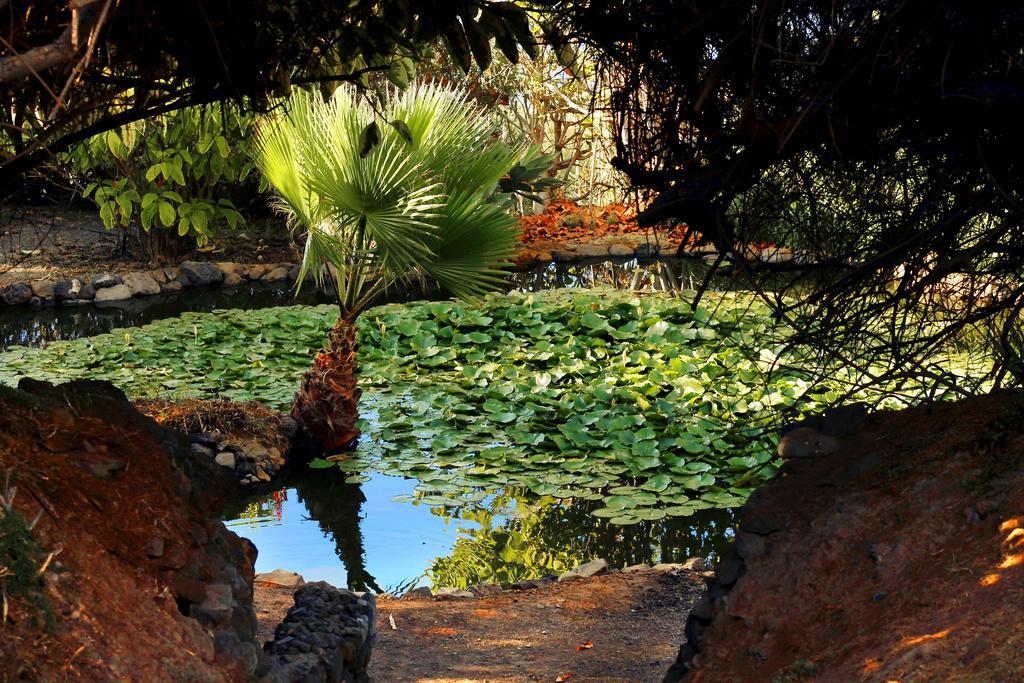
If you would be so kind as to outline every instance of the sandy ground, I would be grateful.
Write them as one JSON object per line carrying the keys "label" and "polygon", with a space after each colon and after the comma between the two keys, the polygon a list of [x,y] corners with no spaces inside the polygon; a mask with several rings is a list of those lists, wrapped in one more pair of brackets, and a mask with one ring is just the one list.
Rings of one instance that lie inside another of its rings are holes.
{"label": "sandy ground", "polygon": [[[455,600],[378,599],[378,635],[369,671],[375,681],[428,683],[538,681],[660,681],[681,644],[686,615],[703,590],[703,575],[684,571],[664,574],[648,571],[628,574],[616,573],[564,584],[553,584],[529,591],[509,592],[475,599]],[[255,599],[262,640],[272,637],[273,629],[293,602],[291,589],[257,587]]]}

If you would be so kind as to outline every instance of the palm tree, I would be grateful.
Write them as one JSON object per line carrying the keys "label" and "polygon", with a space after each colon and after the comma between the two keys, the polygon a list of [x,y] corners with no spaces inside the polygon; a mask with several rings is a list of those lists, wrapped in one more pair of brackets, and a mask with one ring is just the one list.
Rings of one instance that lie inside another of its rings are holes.
{"label": "palm tree", "polygon": [[386,288],[405,278],[426,275],[460,298],[473,298],[501,284],[500,266],[509,259],[517,244],[518,224],[505,208],[505,195],[497,194],[498,182],[512,170],[524,153],[500,142],[488,117],[459,91],[435,85],[418,85],[387,97],[380,114],[342,88],[327,101],[301,90],[292,95],[283,113],[261,124],[255,144],[255,160],[276,193],[279,207],[288,217],[291,227],[307,235],[299,283],[310,273],[318,284],[332,283],[341,312],[324,348],[305,377],[293,403],[292,414],[326,453],[354,446],[360,393],[356,378],[356,317]]}

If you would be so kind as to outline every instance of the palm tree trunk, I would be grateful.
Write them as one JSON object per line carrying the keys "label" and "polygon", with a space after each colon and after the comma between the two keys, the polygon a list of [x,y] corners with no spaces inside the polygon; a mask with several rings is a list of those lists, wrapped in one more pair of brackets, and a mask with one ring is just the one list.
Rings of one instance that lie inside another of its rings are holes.
{"label": "palm tree trunk", "polygon": [[312,440],[315,447],[327,453],[354,449],[359,435],[356,423],[358,417],[358,405],[361,392],[357,385],[356,328],[354,321],[340,316],[329,334],[326,348],[317,355],[313,366],[306,374],[294,400],[291,413]]}

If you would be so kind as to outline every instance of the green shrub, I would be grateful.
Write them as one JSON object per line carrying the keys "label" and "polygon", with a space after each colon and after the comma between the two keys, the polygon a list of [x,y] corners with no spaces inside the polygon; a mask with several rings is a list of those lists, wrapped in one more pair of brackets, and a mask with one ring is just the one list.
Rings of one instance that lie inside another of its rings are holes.
{"label": "green shrub", "polygon": [[[203,246],[223,227],[235,228],[244,221],[230,198],[249,177],[254,167],[249,157],[249,141],[254,119],[230,106],[218,105],[192,107],[158,117],[135,122],[93,137],[74,148],[67,156],[72,172],[87,184],[84,195],[97,203],[101,217],[107,229],[139,227],[148,251],[155,256],[174,256],[174,252],[197,245]],[[255,195],[257,179],[254,175],[249,190]]]}

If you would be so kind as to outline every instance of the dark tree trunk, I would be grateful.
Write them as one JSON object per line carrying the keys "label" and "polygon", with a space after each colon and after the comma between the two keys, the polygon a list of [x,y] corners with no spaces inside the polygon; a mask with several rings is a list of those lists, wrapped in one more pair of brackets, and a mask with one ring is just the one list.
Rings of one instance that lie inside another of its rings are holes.
{"label": "dark tree trunk", "polygon": [[316,450],[327,453],[354,449],[359,435],[356,425],[361,390],[357,387],[356,328],[353,321],[340,317],[329,334],[327,347],[317,355],[313,366],[306,374],[294,401],[291,413],[307,434]]}

